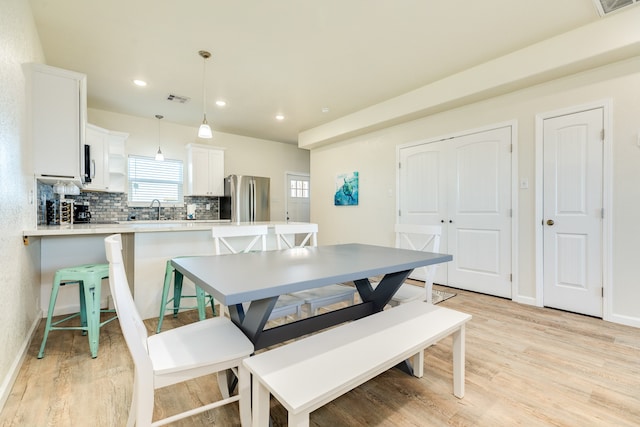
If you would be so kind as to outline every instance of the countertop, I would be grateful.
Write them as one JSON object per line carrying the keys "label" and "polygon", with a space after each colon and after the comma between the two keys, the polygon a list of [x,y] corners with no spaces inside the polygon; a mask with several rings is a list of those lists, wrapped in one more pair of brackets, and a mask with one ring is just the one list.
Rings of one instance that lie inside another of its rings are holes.
{"label": "countertop", "polygon": [[[113,224],[78,224],[51,226],[37,226],[36,228],[23,231],[23,237],[84,235],[97,234],[130,233],[160,232],[171,231],[192,231],[209,230],[213,224],[228,223],[230,226],[247,223],[232,223],[228,220],[181,220],[177,221],[169,220],[161,220],[159,221],[125,221]],[[278,221],[271,221],[269,222],[256,222],[250,224],[265,224],[269,226],[285,223]]]}

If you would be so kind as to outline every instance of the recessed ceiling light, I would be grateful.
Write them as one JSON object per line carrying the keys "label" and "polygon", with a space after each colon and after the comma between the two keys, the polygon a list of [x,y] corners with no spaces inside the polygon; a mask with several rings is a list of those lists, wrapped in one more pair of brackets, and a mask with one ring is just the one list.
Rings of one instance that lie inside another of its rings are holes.
{"label": "recessed ceiling light", "polygon": [[280,114],[275,116],[276,120],[277,120],[281,121],[285,119],[285,116]]}
{"label": "recessed ceiling light", "polygon": [[331,110],[327,107],[323,107],[321,110],[322,113],[326,113],[330,111]]}
{"label": "recessed ceiling light", "polygon": [[135,79],[137,80],[133,80],[133,83],[138,86],[143,87],[147,85],[147,83],[146,81]]}
{"label": "recessed ceiling light", "polygon": [[225,107],[227,104],[227,102],[223,100],[218,100],[214,103],[219,107]]}

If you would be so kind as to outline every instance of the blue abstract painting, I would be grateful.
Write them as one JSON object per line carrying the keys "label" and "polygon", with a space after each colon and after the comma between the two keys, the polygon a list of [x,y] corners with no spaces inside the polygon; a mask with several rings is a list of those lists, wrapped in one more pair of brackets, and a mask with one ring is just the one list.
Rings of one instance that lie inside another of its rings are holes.
{"label": "blue abstract painting", "polygon": [[356,172],[343,174],[338,175],[336,179],[336,189],[334,197],[334,206],[349,206],[358,205],[359,193],[359,175],[357,171]]}

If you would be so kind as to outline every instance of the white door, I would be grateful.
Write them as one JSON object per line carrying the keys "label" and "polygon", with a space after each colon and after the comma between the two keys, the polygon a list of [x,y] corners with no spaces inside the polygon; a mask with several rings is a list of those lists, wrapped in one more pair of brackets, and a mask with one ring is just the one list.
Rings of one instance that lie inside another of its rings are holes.
{"label": "white door", "polygon": [[437,270],[435,282],[474,291],[511,298],[511,127],[504,127],[404,149],[400,150],[400,222],[443,226],[440,251],[453,255],[453,261]]}
{"label": "white door", "polygon": [[543,225],[543,298],[545,306],[602,317],[602,233],[603,183],[603,108],[546,119],[543,125]]}
{"label": "white door", "polygon": [[309,175],[302,174],[286,173],[287,187],[287,196],[285,210],[286,208],[285,217],[288,222],[310,222],[310,180]]}

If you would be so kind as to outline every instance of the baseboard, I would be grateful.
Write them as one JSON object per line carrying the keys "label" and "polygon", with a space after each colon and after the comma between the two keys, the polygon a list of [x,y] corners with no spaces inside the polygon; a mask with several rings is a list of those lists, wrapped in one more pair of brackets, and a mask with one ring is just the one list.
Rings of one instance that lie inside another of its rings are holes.
{"label": "baseboard", "polygon": [[616,314],[612,314],[610,318],[606,320],[611,322],[634,327],[640,328],[640,318],[622,315]]}
{"label": "baseboard", "polygon": [[2,411],[18,375],[24,360],[27,355],[30,345],[41,320],[42,320],[42,311],[36,317],[20,349],[6,376],[3,380],[0,386],[0,411]]}
{"label": "baseboard", "polygon": [[513,301],[521,304],[528,305],[537,306],[535,297],[520,296],[516,296],[516,297],[512,299]]}

